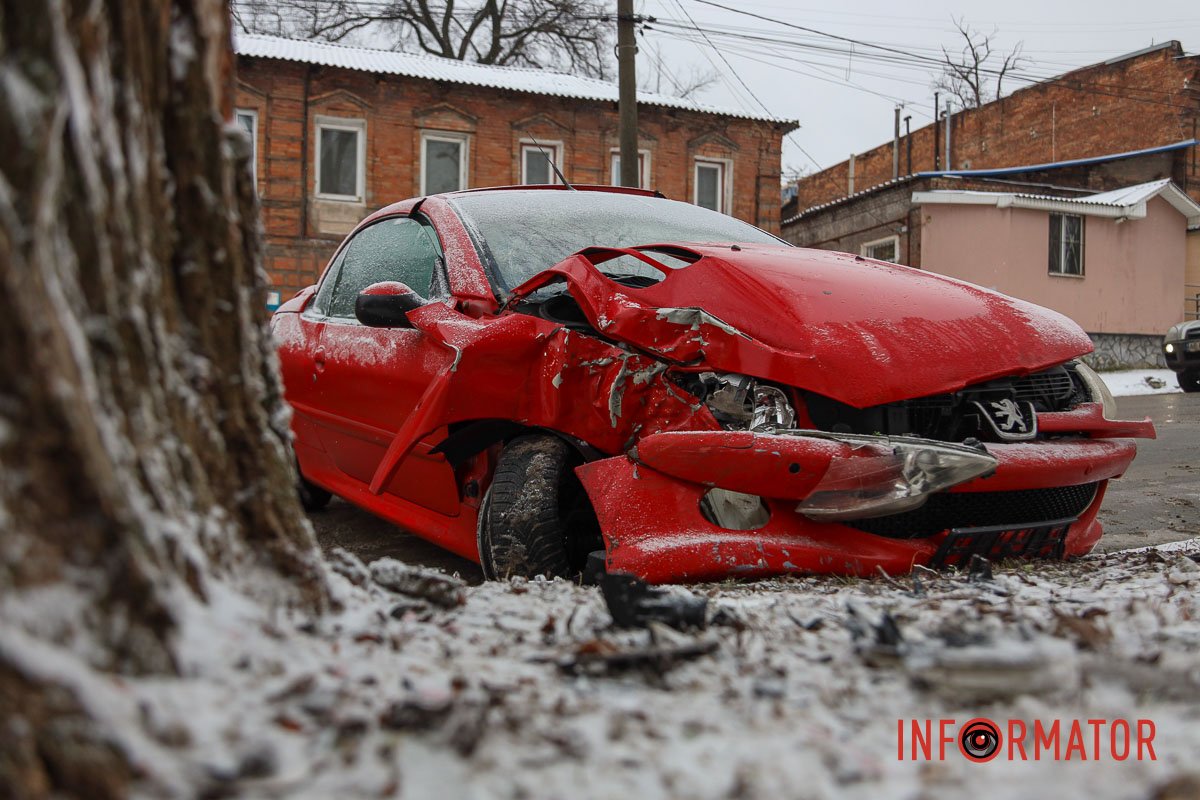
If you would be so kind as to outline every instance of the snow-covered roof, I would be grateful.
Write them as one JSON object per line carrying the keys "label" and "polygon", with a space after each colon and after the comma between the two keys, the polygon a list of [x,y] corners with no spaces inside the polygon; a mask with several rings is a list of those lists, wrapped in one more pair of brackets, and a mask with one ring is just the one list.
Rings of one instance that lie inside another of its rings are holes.
{"label": "snow-covered roof", "polygon": [[[544,95],[610,102],[618,102],[617,84],[597,79],[537,69],[486,65],[433,56],[338,45],[322,42],[238,33],[234,37],[234,50],[240,56],[275,59],[384,74],[494,88]],[[781,123],[798,128],[797,122],[767,115],[720,107],[668,95],[638,91],[638,101],[642,104],[755,120]]]}
{"label": "snow-covered roof", "polygon": [[993,205],[999,208],[1020,208],[1124,219],[1140,219],[1146,217],[1146,207],[1149,199],[1160,196],[1186,217],[1188,226],[1200,224],[1200,205],[1184,192],[1169,179],[1163,179],[1107,192],[1073,198],[1027,193],[995,192],[972,190],[935,190],[914,192],[912,198],[913,205],[936,204]]}

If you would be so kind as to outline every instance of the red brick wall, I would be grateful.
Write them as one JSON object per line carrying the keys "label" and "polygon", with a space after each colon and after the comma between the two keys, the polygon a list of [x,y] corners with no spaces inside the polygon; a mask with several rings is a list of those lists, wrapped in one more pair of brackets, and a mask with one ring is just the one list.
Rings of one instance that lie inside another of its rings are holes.
{"label": "red brick wall", "polygon": [[[284,297],[313,282],[349,226],[375,209],[420,193],[419,154],[421,129],[468,134],[468,187],[520,184],[520,139],[530,137],[563,143],[562,170],[570,182],[609,184],[610,154],[617,145],[616,104],[541,96],[242,56],[238,61],[237,107],[258,111],[257,171],[267,245],[267,270]],[[694,157],[725,158],[732,163],[732,214],[772,232],[779,232],[779,184],[782,125],[681,110],[642,106],[639,110],[640,148],[651,151],[651,187],[674,199],[691,200]],[[359,205],[316,200],[314,171],[315,121],[316,115],[366,120],[366,203]]]}
{"label": "red brick wall", "polygon": [[[1098,156],[1165,145],[1195,137],[1200,108],[1200,57],[1180,58],[1182,51],[1178,44],[1109,65],[1097,65],[1072,72],[1056,83],[1031,86],[976,110],[954,114],[952,136],[952,169],[1000,168]],[[848,195],[849,164],[848,160],[798,181],[798,211]],[[855,192],[864,190],[892,179],[892,141],[855,157]],[[932,124],[912,132],[912,172],[949,168],[934,163],[935,131]],[[1173,179],[1200,200],[1200,166],[1193,151],[1183,154]],[[900,138],[900,172],[906,173],[907,142]],[[937,154],[944,159],[944,124],[937,134]]]}

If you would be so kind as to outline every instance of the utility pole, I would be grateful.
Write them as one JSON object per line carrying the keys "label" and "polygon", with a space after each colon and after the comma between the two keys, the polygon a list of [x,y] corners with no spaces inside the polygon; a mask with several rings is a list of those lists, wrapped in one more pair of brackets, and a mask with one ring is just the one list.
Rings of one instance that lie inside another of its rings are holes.
{"label": "utility pole", "polygon": [[617,48],[619,75],[619,135],[620,185],[630,187],[640,187],[638,143],[635,56],[637,48],[635,41],[635,18],[633,0],[618,0],[617,22],[618,26]]}

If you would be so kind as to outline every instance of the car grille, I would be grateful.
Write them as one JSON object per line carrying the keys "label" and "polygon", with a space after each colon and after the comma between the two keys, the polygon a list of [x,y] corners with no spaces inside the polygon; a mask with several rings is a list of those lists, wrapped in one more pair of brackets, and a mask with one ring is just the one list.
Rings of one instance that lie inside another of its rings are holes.
{"label": "car grille", "polygon": [[1185,337],[1187,339],[1195,339],[1200,338],[1200,327],[1193,327],[1186,332]]}
{"label": "car grille", "polygon": [[1075,486],[995,492],[938,493],[931,496],[922,507],[908,512],[871,519],[847,521],[846,525],[866,532],[897,539],[919,538],[934,535],[953,528],[1011,525],[1015,526],[1076,517],[1085,511],[1096,496],[1098,483]]}
{"label": "car grille", "polygon": [[1088,398],[1086,390],[1074,371],[1074,365],[1055,367],[1036,374],[998,379],[968,386],[958,392],[914,398],[862,409],[857,409],[811,392],[803,395],[799,401],[806,408],[815,427],[823,430],[904,435],[912,435],[941,441],[960,442],[968,438],[976,438],[985,441],[998,441],[998,436],[982,417],[974,402],[985,403],[1005,399],[1031,403],[1037,413],[1069,410]]}
{"label": "car grille", "polygon": [[1064,369],[1020,377],[1012,382],[1016,400],[1021,401],[1027,400],[1032,401],[1044,398],[1050,398],[1061,399],[1070,397],[1074,390],[1073,383],[1069,373]]}

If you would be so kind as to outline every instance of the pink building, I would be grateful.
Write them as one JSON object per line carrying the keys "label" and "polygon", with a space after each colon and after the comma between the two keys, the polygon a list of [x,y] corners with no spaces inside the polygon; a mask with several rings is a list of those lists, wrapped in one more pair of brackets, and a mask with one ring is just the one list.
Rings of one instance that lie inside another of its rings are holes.
{"label": "pink building", "polygon": [[912,202],[921,209],[921,267],[1032,301],[1068,315],[1094,336],[1149,336],[1156,340],[1182,318],[1188,227],[1200,224],[1200,206],[1167,179],[1118,190],[1075,198],[986,191],[933,190],[913,192]]}
{"label": "pink building", "polygon": [[[844,251],[916,267],[958,278],[1057,310],[1078,322],[1092,337],[1097,352],[1088,359],[1099,368],[1163,366],[1160,344],[1166,330],[1194,313],[1194,252],[1200,220],[1200,205],[1162,172],[1165,152],[1195,147],[1194,139],[1171,147],[1116,155],[1094,160],[1000,170],[910,175],[785,219],[784,237],[797,245]],[[1063,188],[1069,177],[1080,189]]]}

